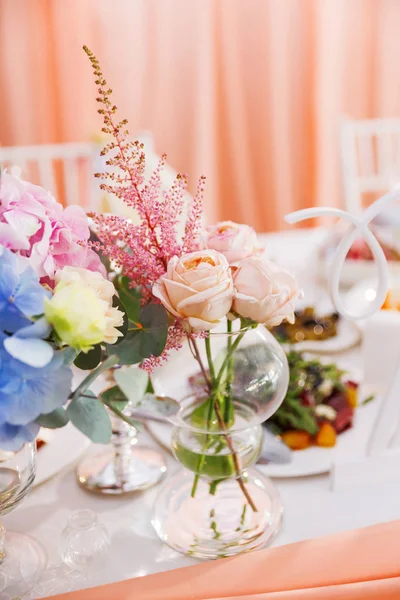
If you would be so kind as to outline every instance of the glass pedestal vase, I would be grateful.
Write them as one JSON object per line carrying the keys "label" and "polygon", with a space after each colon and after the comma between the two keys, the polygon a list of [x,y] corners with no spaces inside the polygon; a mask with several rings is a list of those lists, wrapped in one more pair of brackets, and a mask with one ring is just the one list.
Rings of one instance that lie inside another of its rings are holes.
{"label": "glass pedestal vase", "polygon": [[88,453],[77,466],[77,478],[80,485],[89,491],[107,495],[120,495],[146,489],[158,483],[165,475],[167,468],[162,454],[151,448],[138,443],[138,434],[135,428],[110,413],[112,424],[112,437],[109,445],[99,449],[95,448]]}
{"label": "glass pedestal vase", "polygon": [[41,544],[33,538],[23,533],[6,530],[2,517],[14,509],[30,490],[36,474],[36,443],[25,444],[18,452],[8,452],[0,451],[0,598],[17,598],[22,597],[31,589],[46,566],[47,562],[46,552]]}
{"label": "glass pedestal vase", "polygon": [[[271,542],[279,531],[283,510],[278,490],[270,480],[254,468],[261,451],[263,435],[261,423],[271,416],[283,401],[288,383],[288,367],[285,353],[266,328],[252,327],[226,333],[210,333],[208,338],[200,339],[191,338],[169,363],[166,370],[157,372],[153,378],[157,393],[164,389],[164,394],[180,400],[180,411],[173,419],[172,446],[175,457],[185,469],[181,469],[164,483],[155,504],[152,523],[159,537],[170,546],[185,554],[204,559],[225,557],[262,547]],[[179,390],[187,395],[179,397]]]}
{"label": "glass pedestal vase", "polygon": [[[156,501],[153,516],[153,525],[160,538],[171,547],[185,554],[204,559],[220,558],[259,548],[271,542],[279,531],[283,510],[278,490],[269,479],[253,468],[248,468],[259,456],[262,434],[260,425],[249,430],[230,434],[241,464],[247,467],[240,471],[240,480],[237,475],[231,454],[223,451],[219,454],[208,454],[203,465],[199,448],[188,450],[182,443],[182,438],[187,438],[187,431],[176,429],[174,433],[174,449],[176,456],[191,470],[181,469],[164,484]],[[209,434],[209,444],[225,446],[225,441],[221,440],[217,441],[215,434]],[[201,476],[194,475],[196,464]]]}

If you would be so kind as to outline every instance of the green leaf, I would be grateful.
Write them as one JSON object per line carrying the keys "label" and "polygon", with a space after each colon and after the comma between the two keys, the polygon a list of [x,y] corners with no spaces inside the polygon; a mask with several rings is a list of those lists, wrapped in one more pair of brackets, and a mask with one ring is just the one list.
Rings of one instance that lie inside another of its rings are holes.
{"label": "green leaf", "polygon": [[140,317],[140,322],[144,328],[136,333],[140,340],[141,351],[144,358],[150,356],[150,355],[159,356],[164,349],[168,332],[168,315],[166,310],[161,304],[148,304],[141,310]]}
{"label": "green leaf", "polygon": [[114,278],[113,282],[115,289],[119,292],[120,289],[129,289],[130,281],[129,277],[123,276],[121,273]]}
{"label": "green leaf", "polygon": [[87,353],[82,352],[78,355],[74,361],[74,365],[83,370],[91,370],[97,367],[101,360],[102,350],[100,344],[98,344],[91,350]]}
{"label": "green leaf", "polygon": [[83,394],[72,400],[67,409],[67,414],[73,424],[93,442],[98,443],[107,444],[110,440],[112,433],[111,421],[106,409],[100,400],[90,391],[86,391],[84,396]]}
{"label": "green leaf", "polygon": [[116,346],[112,345],[107,346],[109,354],[115,354],[118,356],[120,365],[128,365],[137,364],[151,355],[159,356],[164,349],[168,331],[168,318],[166,310],[162,305],[150,304],[141,309],[139,322],[142,327],[134,331],[129,331],[124,340]]}
{"label": "green leaf", "polygon": [[122,288],[119,291],[119,298],[122,303],[124,307],[129,320],[135,323],[139,322],[140,312],[140,300],[134,290],[126,290]]}
{"label": "green leaf", "polygon": [[146,391],[146,393],[150,393],[154,394],[154,388],[150,377],[149,377],[147,386]]}
{"label": "green leaf", "polygon": [[370,395],[361,402],[361,405],[364,405],[369,403],[374,400],[375,396],[374,395]]}
{"label": "green leaf", "polygon": [[128,332],[124,339],[120,343],[116,345],[107,345],[107,351],[109,355],[115,355],[118,357],[118,361],[120,365],[129,365],[136,364],[140,363],[143,359],[140,353],[140,348],[135,337],[134,333]]}
{"label": "green leaf", "polygon": [[119,387],[130,402],[133,407],[137,405],[142,399],[146,391],[148,383],[148,374],[144,371],[136,366],[126,366],[115,370],[114,373],[114,378]]}
{"label": "green leaf", "polygon": [[41,415],[36,419],[36,423],[46,428],[53,429],[64,427],[69,421],[69,418],[64,408],[60,407],[61,408],[56,409],[50,413]]}
{"label": "green leaf", "polygon": [[114,366],[118,364],[118,357],[114,354],[110,356],[100,364],[93,370],[82,380],[73,393],[73,398],[79,398],[79,396],[84,394],[85,392],[97,378],[101,374]]}
{"label": "green leaf", "polygon": [[[180,411],[180,404],[172,398],[165,396],[155,396],[154,394],[146,393],[140,401],[136,405],[136,410],[144,416],[164,417],[169,418],[174,416]],[[133,412],[133,416],[135,416],[135,412]]]}
{"label": "green leaf", "polygon": [[69,347],[66,348],[62,350],[63,360],[63,361],[65,365],[71,365],[75,358],[77,353],[76,352],[73,348]]}
{"label": "green leaf", "polygon": [[129,401],[128,399],[119,387],[116,385],[102,392],[99,396],[103,403],[108,406],[116,408],[120,411],[123,411]]}
{"label": "green leaf", "polygon": [[119,298],[125,309],[129,319],[135,323],[139,321],[140,311],[140,304],[141,294],[139,289],[131,288],[129,278],[125,276],[119,275],[114,280],[114,286],[118,292]]}

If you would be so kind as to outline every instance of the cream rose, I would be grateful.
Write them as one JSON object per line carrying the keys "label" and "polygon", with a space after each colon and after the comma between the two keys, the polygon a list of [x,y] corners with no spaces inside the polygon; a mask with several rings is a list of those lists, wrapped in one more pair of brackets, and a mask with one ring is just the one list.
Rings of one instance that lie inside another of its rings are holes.
{"label": "cream rose", "polygon": [[270,327],[279,325],[283,320],[294,321],[295,302],[299,296],[299,291],[296,280],[290,273],[271,262],[258,257],[253,257],[242,261],[238,266],[233,275],[234,289],[233,310],[242,317],[249,318]]}
{"label": "cream rose", "polygon": [[254,229],[246,225],[238,224],[231,221],[224,221],[208,227],[205,232],[204,241],[207,248],[216,250],[225,256],[229,263],[232,264],[259,253],[263,250],[258,244],[257,235]]}
{"label": "cream rose", "polygon": [[[57,272],[55,276],[56,287],[55,294],[68,285],[73,285],[76,290],[89,290],[101,304],[101,310],[104,326],[104,333],[101,340],[109,344],[114,344],[122,334],[117,328],[123,325],[123,313],[115,307],[112,306],[113,297],[115,293],[115,289],[113,284],[102,276],[99,272],[90,271],[84,268],[66,266]],[[98,306],[99,302],[93,302],[93,309]],[[84,316],[82,306],[81,315],[82,320]],[[67,292],[63,292],[63,295],[67,296]]]}
{"label": "cream rose", "polygon": [[233,286],[231,272],[226,258],[221,254],[213,250],[201,250],[178,257],[171,258],[168,264],[167,273],[159,278],[153,287],[153,295],[158,298],[169,312],[179,319],[183,320],[186,325],[196,331],[209,330],[215,327],[220,321],[231,309],[233,293]]}

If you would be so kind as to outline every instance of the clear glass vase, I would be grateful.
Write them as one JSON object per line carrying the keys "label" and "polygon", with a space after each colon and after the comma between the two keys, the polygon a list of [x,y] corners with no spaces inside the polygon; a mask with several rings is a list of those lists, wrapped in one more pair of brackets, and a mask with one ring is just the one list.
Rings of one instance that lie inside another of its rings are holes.
{"label": "clear glass vase", "polygon": [[190,338],[184,345],[152,379],[157,392],[174,398],[180,402],[180,412],[173,418],[172,444],[174,455],[183,467],[163,485],[154,508],[153,525],[160,538],[169,545],[185,554],[208,559],[228,556],[264,546],[272,540],[279,530],[282,513],[282,506],[278,491],[269,479],[253,467],[260,455],[262,443],[262,423],[275,412],[283,400],[287,389],[289,372],[285,353],[267,329],[262,326],[233,330],[235,324],[227,323],[227,332],[212,332],[205,338]]}
{"label": "clear glass vase", "polygon": [[2,517],[11,511],[19,504],[29,491],[36,475],[36,442],[26,444],[17,452],[8,452],[0,451],[0,598],[7,597],[13,598],[22,596],[27,593],[35,582],[46,565],[46,554],[42,545],[34,539],[22,533],[6,531]]}

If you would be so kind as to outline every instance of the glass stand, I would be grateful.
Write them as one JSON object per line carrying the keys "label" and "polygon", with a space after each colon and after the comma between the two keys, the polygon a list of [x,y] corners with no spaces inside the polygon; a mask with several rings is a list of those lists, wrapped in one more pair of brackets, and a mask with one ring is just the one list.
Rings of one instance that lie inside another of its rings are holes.
{"label": "glass stand", "polygon": [[149,488],[159,482],[165,474],[167,469],[164,457],[158,452],[149,447],[137,445],[137,430],[123,421],[112,417],[113,432],[110,445],[96,452],[90,452],[77,466],[77,478],[80,485],[87,490],[92,492],[109,495],[119,495]]}
{"label": "glass stand", "polygon": [[0,553],[2,560],[0,564],[0,599],[19,598],[29,592],[40,576],[47,564],[47,558],[45,549],[38,541],[25,534],[14,532],[6,532],[2,524],[0,522],[0,531],[2,546]]}

